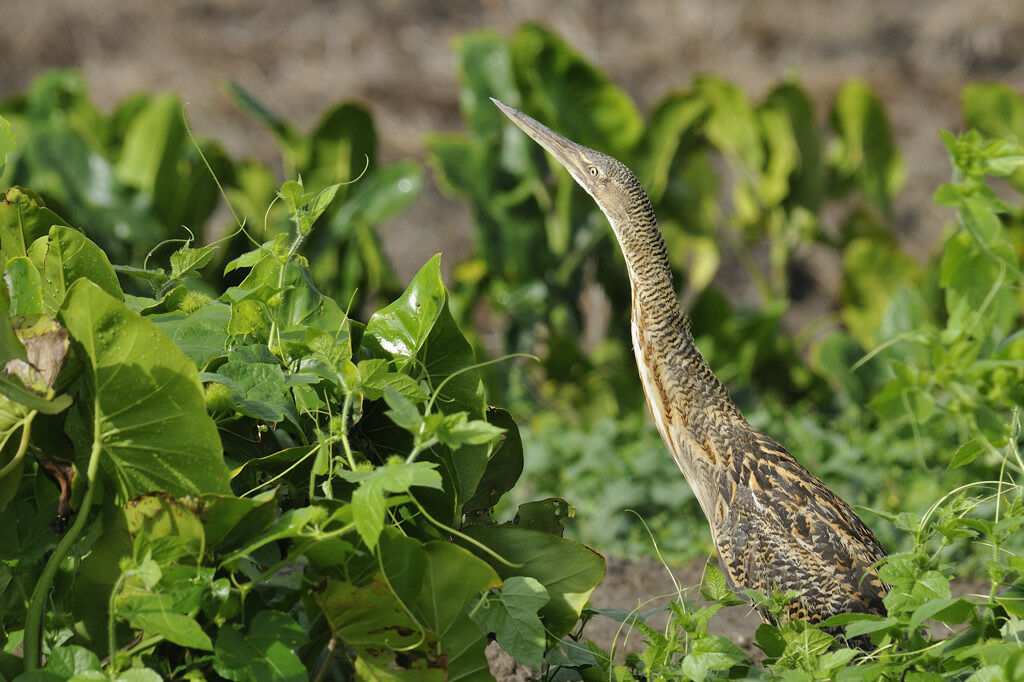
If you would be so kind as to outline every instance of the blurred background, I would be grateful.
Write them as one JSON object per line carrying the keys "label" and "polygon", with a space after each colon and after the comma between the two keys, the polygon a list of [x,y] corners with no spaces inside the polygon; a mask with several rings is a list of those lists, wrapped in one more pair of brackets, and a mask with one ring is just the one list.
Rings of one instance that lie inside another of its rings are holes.
{"label": "blurred background", "polygon": [[[182,224],[210,241],[236,223],[182,124],[181,109],[236,213],[260,239],[289,229],[284,211],[266,211],[280,182],[300,174],[312,189],[366,174],[340,193],[306,249],[317,283],[343,305],[354,299],[354,317],[397,295],[424,262],[440,250],[455,313],[483,358],[530,352],[542,359],[488,368],[490,402],[510,406],[523,431],[526,450],[523,497],[561,496],[577,506],[573,536],[611,555],[653,556],[654,548],[640,515],[673,562],[702,561],[712,549],[705,522],[646,415],[628,341],[628,283],[608,227],[587,197],[493,109],[486,97],[496,95],[584,144],[610,152],[635,168],[655,202],[699,346],[747,415],[850,501],[885,514],[926,510],[944,492],[964,482],[998,476],[1012,408],[1022,402],[1021,286],[1014,261],[1023,250],[1019,173],[1000,184],[1003,267],[957,231],[955,210],[932,202],[937,187],[958,178],[939,130],[979,129],[984,136],[1024,135],[1024,6],[999,0],[584,2],[368,2],[207,0],[149,3],[121,0],[7,0],[0,28],[0,112],[12,122],[21,145],[0,181],[27,185],[121,261],[138,264],[160,239],[186,237]],[[889,551],[909,541],[887,523],[878,533]],[[636,567],[611,571],[637,590]],[[242,245],[227,241],[215,264],[241,252]],[[216,264],[205,272],[211,285],[223,285]]]}
{"label": "blurred background", "polygon": [[[931,190],[949,176],[945,152],[935,130],[959,125],[959,95],[964,84],[972,80],[1002,80],[1019,90],[1024,86],[1024,11],[1017,4],[992,0],[870,1],[863,2],[702,0],[629,3],[606,1],[357,2],[216,0],[139,3],[126,0],[97,0],[85,4],[71,0],[8,0],[0,30],[1,97],[24,91],[36,76],[53,67],[79,69],[97,106],[106,111],[136,91],[174,91],[187,103],[194,132],[221,142],[231,156],[277,160],[275,141],[225,93],[225,81],[235,80],[301,130],[309,130],[329,106],[340,99],[353,99],[371,108],[379,134],[381,159],[426,158],[424,136],[433,131],[462,129],[458,105],[458,73],[450,46],[453,39],[466,31],[489,27],[509,37],[523,21],[544,21],[633,98],[641,112],[647,112],[670,90],[686,87],[696,74],[714,73],[734,82],[756,99],[786,76],[797,76],[822,117],[839,87],[850,77],[864,78],[885,102],[911,183],[894,203],[901,238],[920,258],[937,249],[944,213],[931,207]],[[412,210],[380,225],[385,248],[403,282],[436,250],[444,251],[449,268],[471,252],[471,215],[465,204],[443,198],[429,181]],[[825,268],[817,274],[825,279],[836,268]]]}

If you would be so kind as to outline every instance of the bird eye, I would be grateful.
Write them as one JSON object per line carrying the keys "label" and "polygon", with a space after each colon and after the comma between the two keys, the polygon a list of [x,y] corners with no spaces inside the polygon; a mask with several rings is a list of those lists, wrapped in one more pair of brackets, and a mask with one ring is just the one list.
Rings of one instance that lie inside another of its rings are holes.
{"label": "bird eye", "polygon": [[599,170],[596,166],[590,164],[589,168],[589,172],[592,176],[596,178],[600,175],[600,171]]}

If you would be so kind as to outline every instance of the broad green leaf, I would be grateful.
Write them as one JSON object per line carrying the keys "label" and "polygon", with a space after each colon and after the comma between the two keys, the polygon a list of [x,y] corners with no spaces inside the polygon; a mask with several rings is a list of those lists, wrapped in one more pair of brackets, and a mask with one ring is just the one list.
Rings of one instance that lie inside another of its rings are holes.
{"label": "broad green leaf", "polygon": [[[949,315],[947,327],[955,335],[967,334],[978,339],[986,339],[994,332],[1000,339],[1008,333],[1019,312],[1018,306],[1012,292],[1008,287],[999,285],[1007,278],[1007,267],[999,260],[991,256],[992,250],[986,252],[966,232],[960,232],[948,240],[943,250],[939,283],[944,289],[946,308]],[[1016,257],[1011,251],[999,249],[996,253],[1015,265]]]}
{"label": "broad green leaf", "polygon": [[101,671],[100,659],[96,654],[82,646],[68,645],[58,647],[51,652],[43,669],[47,673],[59,676],[59,679],[67,679],[77,674],[92,671]]}
{"label": "broad green leaf", "polygon": [[1007,85],[1000,83],[979,83],[967,84],[961,92],[961,101],[965,123],[988,137],[1015,137],[1019,140],[1024,139],[1024,96]]}
{"label": "broad green leaf", "polygon": [[150,635],[160,635],[179,646],[209,651],[213,650],[213,643],[193,617],[168,610],[166,602],[155,595],[145,599],[136,598],[126,600],[119,610],[119,614],[126,618],[134,628],[141,630]]}
{"label": "broad green leaf", "polygon": [[838,136],[829,154],[830,162],[840,176],[854,180],[868,201],[884,214],[890,214],[892,201],[905,183],[905,168],[898,150],[895,145],[883,104],[864,81],[850,79],[841,89],[834,102],[831,115],[832,126]]}
{"label": "broad green leaf", "polygon": [[382,348],[393,356],[400,370],[409,365],[425,343],[446,302],[447,295],[440,277],[440,254],[433,257],[415,276],[404,294],[396,301],[375,313],[367,324],[365,335],[374,337]]}
{"label": "broad green leaf", "polygon": [[709,76],[697,78],[695,89],[700,98],[707,104],[708,112],[705,127],[705,133],[717,149],[727,155],[738,159],[751,171],[758,172],[763,169],[765,162],[765,150],[762,143],[757,115],[746,94],[741,88],[720,78]]}
{"label": "broad green leaf", "polygon": [[211,301],[190,314],[180,311],[145,316],[171,339],[175,344],[195,365],[200,370],[204,370],[214,358],[221,357],[227,354],[226,349],[231,306],[222,303]]}
{"label": "broad green leaf", "polygon": [[10,316],[42,315],[44,311],[43,306],[43,290],[40,275],[34,264],[26,257],[14,257],[7,262],[4,274],[4,278],[10,297]]}
{"label": "broad green leaf", "polygon": [[236,624],[227,624],[219,630],[214,647],[213,668],[219,675],[237,682],[255,682],[265,680],[304,682],[308,679],[308,671],[294,651],[308,643],[307,632],[287,615],[279,611],[266,610],[256,613],[244,635]]}
{"label": "broad green leaf", "polygon": [[340,640],[357,649],[370,648],[381,648],[399,650],[422,643],[419,629],[408,616],[405,609],[387,585],[382,576],[378,574],[368,584],[358,587],[350,583],[333,580],[328,580],[324,590],[313,595],[334,633]]}
{"label": "broad green leaf", "polygon": [[545,586],[551,601],[542,609],[541,614],[546,629],[553,637],[560,638],[573,627],[593,590],[604,577],[605,567],[603,559],[587,547],[543,532],[508,526],[471,526],[464,529],[465,533],[513,564],[514,569],[471,546],[466,547],[491,564],[503,579],[516,575],[532,577]]}
{"label": "broad green leaf", "polygon": [[641,144],[636,171],[652,201],[660,201],[672,178],[673,164],[678,153],[686,147],[688,140],[698,134],[697,126],[707,112],[707,103],[701,98],[689,93],[678,92],[670,94],[658,103],[650,114]]}
{"label": "broad green leaf", "polygon": [[916,609],[911,617],[907,627],[908,632],[914,633],[926,620],[931,619],[950,624],[960,624],[971,618],[977,611],[976,605],[962,598],[943,597],[931,600],[926,602]]}
{"label": "broad green leaf", "polygon": [[682,662],[681,671],[695,681],[707,679],[709,671],[728,670],[732,665],[747,658],[736,645],[724,637],[712,635],[707,635],[699,638]]}
{"label": "broad green leaf", "polygon": [[203,513],[202,518],[207,548],[214,549],[233,547],[249,539],[269,526],[273,520],[275,491],[269,490],[252,497],[241,498],[228,495],[207,494],[201,498]]}
{"label": "broad green leaf", "polygon": [[229,381],[223,382],[231,388],[231,398],[237,411],[252,418],[272,422],[282,422],[289,407],[284,374],[279,363],[253,362],[235,358],[236,352],[228,355],[228,361],[219,367],[216,374],[211,374],[207,377],[219,382],[219,377],[225,377]]}
{"label": "broad green leaf", "polygon": [[766,97],[764,108],[770,108],[785,113],[798,150],[798,162],[789,180],[789,189],[786,203],[803,206],[816,213],[821,203],[823,178],[822,155],[821,151],[822,143],[817,124],[813,104],[806,91],[794,83],[788,82],[775,87]]}
{"label": "broad green leaf", "polygon": [[488,564],[471,553],[449,542],[431,541],[423,545],[427,562],[421,591],[412,606],[419,620],[440,637],[442,645],[448,656],[447,667],[449,681],[476,679],[479,675],[489,673],[485,654],[486,638],[468,616],[468,611],[483,592],[501,584],[498,576]]}
{"label": "broad green leaf", "polygon": [[523,84],[524,105],[536,112],[549,126],[579,143],[605,152],[617,158],[629,158],[643,131],[643,120],[636,106],[626,93],[612,82],[560,37],[540,24],[532,23],[519,28],[510,41],[517,82]]}
{"label": "broad green leaf", "polygon": [[346,182],[356,179],[366,166],[368,158],[372,171],[376,152],[377,138],[372,118],[366,108],[350,102],[343,102],[326,112],[314,128],[309,138],[310,154],[308,161],[300,170],[307,179],[307,185],[313,187],[325,186],[339,181]]}
{"label": "broad green leaf", "polygon": [[494,506],[502,496],[513,488],[523,472],[523,446],[518,427],[509,412],[502,409],[492,408],[487,411],[487,421],[504,430],[504,436],[492,453],[473,497],[464,504],[463,511],[467,513],[487,509]]}
{"label": "broad green leaf", "polygon": [[274,134],[282,148],[283,154],[288,162],[293,165],[300,165],[304,163],[308,152],[307,146],[299,133],[287,122],[275,115],[250,93],[235,81],[229,81],[227,85],[228,94],[233,98],[240,110],[251,115],[261,122]]}
{"label": "broad green leaf", "polygon": [[481,30],[462,34],[453,41],[452,48],[460,78],[459,105],[462,116],[474,136],[495,135],[504,130],[507,121],[504,116],[490,101],[490,97],[494,97],[512,106],[520,107],[520,96],[514,73],[511,53],[505,39],[495,31]]}
{"label": "broad green leaf", "polygon": [[412,433],[417,438],[421,431],[421,427],[424,423],[424,419],[415,405],[407,398],[391,386],[386,386],[383,391],[385,401],[390,409],[384,413],[398,426]]}
{"label": "broad green leaf", "polygon": [[386,360],[372,359],[358,362],[359,389],[368,400],[377,400],[384,397],[384,393],[389,387],[401,396],[416,404],[424,402],[428,396],[414,379],[408,375],[389,371],[389,364]]}
{"label": "broad green leaf", "polygon": [[2,116],[0,116],[0,175],[4,172],[6,161],[9,154],[15,150],[15,137],[13,129],[10,123]]}
{"label": "broad green leaf", "polygon": [[575,516],[575,509],[571,504],[560,498],[549,498],[544,500],[535,501],[522,504],[518,507],[514,522],[517,527],[538,530],[562,537],[567,521]]}
{"label": "broad green leaf", "polygon": [[87,279],[118,301],[123,300],[123,294],[114,271],[106,255],[99,247],[77,230],[62,226],[53,226],[49,231],[47,239],[37,239],[29,248],[28,255],[42,274],[45,284],[43,288],[44,311],[52,315],[61,305],[70,286],[81,277]]}
{"label": "broad green leaf", "polygon": [[490,597],[475,611],[474,618],[484,632],[493,633],[504,651],[518,660],[536,670],[541,670],[546,644],[546,633],[537,612],[549,601],[546,589],[532,577],[513,576],[505,580],[504,585],[494,596]]}
{"label": "broad green leaf", "polygon": [[8,189],[5,197],[0,203],[0,243],[5,259],[26,255],[30,245],[38,239],[48,235],[52,226],[66,224],[57,214],[46,208],[42,200],[37,194],[19,187]]}
{"label": "broad green leaf", "polygon": [[161,492],[136,497],[124,510],[127,531],[134,537],[144,536],[147,541],[168,540],[163,549],[154,552],[154,558],[162,562],[169,562],[185,557],[201,560],[205,544],[205,536],[196,501],[192,498],[176,499]]}
{"label": "broad green leaf", "polygon": [[10,293],[5,280],[0,291],[0,364],[4,365],[13,358],[27,360],[26,350],[11,322],[11,310]]}
{"label": "broad green leaf", "polygon": [[172,194],[170,184],[174,178],[181,147],[185,141],[185,131],[182,106],[176,95],[166,94],[157,96],[145,104],[131,122],[126,130],[125,139],[116,167],[118,179],[124,184],[147,192],[159,201],[159,194]]}
{"label": "broad green leaf", "polygon": [[413,160],[404,160],[380,168],[365,178],[356,183],[346,201],[340,205],[331,220],[329,228],[334,235],[339,237],[348,234],[357,226],[371,227],[406,209],[419,194],[422,184],[422,168]]}
{"label": "broad green leaf", "polygon": [[89,409],[94,420],[93,444],[99,450],[101,467],[112,480],[117,499],[122,503],[144,493],[162,490],[175,497],[208,493],[228,493],[228,476],[216,427],[207,414],[196,368],[156,326],[136,315],[89,280],[80,279],[71,286],[58,315],[88,365],[87,380],[92,404]]}
{"label": "broad green leaf", "polygon": [[883,340],[877,336],[881,320],[888,306],[891,295],[903,284],[915,280],[919,275],[919,268],[915,261],[890,240],[878,238],[863,237],[852,240],[843,251],[843,286],[841,294],[842,307],[840,313],[843,321],[852,336],[863,348],[871,348]]}

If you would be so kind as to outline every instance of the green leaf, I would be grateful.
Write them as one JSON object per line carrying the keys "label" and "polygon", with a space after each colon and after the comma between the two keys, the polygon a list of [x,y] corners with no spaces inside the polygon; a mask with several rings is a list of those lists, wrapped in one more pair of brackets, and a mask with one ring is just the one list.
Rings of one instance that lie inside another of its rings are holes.
{"label": "green leaf", "polygon": [[510,44],[517,81],[524,84],[524,104],[550,126],[579,143],[605,152],[617,158],[629,158],[643,131],[643,120],[636,106],[627,93],[612,83],[607,76],[586,60],[563,39],[540,24],[532,23],[520,28],[511,39]]}
{"label": "green leaf", "polygon": [[548,498],[548,499],[524,503],[518,507],[514,522],[518,527],[538,530],[562,537],[567,521],[575,516],[575,509],[571,504],[560,498]]}
{"label": "green leaf", "polygon": [[308,642],[307,632],[285,614],[278,611],[261,611],[253,618],[245,636],[235,624],[228,624],[220,628],[216,639],[213,660],[214,670],[223,677],[240,682],[256,682],[262,680],[272,680],[304,682],[308,679],[308,671],[294,651]]}
{"label": "green leaf", "polygon": [[234,547],[268,527],[274,519],[275,510],[274,506],[275,490],[268,490],[252,497],[240,498],[228,495],[207,494],[202,497],[203,521],[205,538],[208,548],[215,549]]}
{"label": "green leaf", "polygon": [[914,632],[923,624],[925,620],[932,619],[951,624],[957,624],[962,623],[971,618],[977,611],[976,606],[963,598],[944,597],[927,601],[918,608],[914,610],[907,627],[908,632]]}
{"label": "green leaf", "polygon": [[115,169],[118,179],[125,185],[147,192],[160,211],[165,207],[163,202],[175,199],[174,185],[178,177],[178,163],[183,145],[187,142],[182,104],[175,95],[165,94],[153,97],[132,121],[126,132],[124,141]]}
{"label": "green leaf", "polygon": [[377,400],[383,397],[385,389],[390,388],[403,397],[414,403],[421,403],[428,397],[426,393],[414,379],[407,375],[388,371],[389,364],[386,360],[372,359],[358,362],[359,390],[370,400]]}
{"label": "green leaf", "polygon": [[60,679],[67,679],[77,674],[101,670],[100,660],[96,654],[82,646],[72,645],[56,647],[50,654],[46,666],[42,669],[47,673],[60,676]]}
{"label": "green leaf", "polygon": [[330,222],[329,230],[336,236],[348,235],[356,226],[371,227],[406,209],[417,197],[422,186],[422,170],[419,164],[411,160],[404,160],[380,168],[361,180],[354,186],[346,200],[337,210]]}
{"label": "green leaf", "polygon": [[219,302],[210,301],[192,313],[177,311],[149,316],[146,317],[171,339],[175,344],[195,365],[200,370],[204,370],[214,358],[221,357],[227,354],[226,348],[228,335],[228,326],[232,307]]}
{"label": "green leaf", "polygon": [[359,486],[352,495],[353,518],[357,531],[369,549],[375,548],[384,524],[384,517],[386,509],[385,493],[403,493],[415,486],[441,489],[441,476],[435,470],[436,464],[425,462],[395,462],[378,468],[371,472],[342,472],[338,474],[349,481],[358,482]]}
{"label": "green leaf", "polygon": [[65,225],[64,221],[52,211],[46,208],[41,198],[30,191],[15,187],[8,190],[5,197],[0,203],[0,243],[5,259],[27,255],[28,247],[39,238],[47,236],[53,225]]}
{"label": "green leaf", "polygon": [[10,123],[2,116],[0,116],[0,175],[4,172],[7,156],[14,151],[16,142],[14,132]]}
{"label": "green leaf", "polygon": [[415,276],[402,296],[391,304],[373,314],[367,325],[365,334],[376,339],[381,347],[393,357],[400,371],[408,366],[416,356],[426,341],[446,302],[447,295],[440,277],[440,254],[433,257]]}
{"label": "green leaf", "polygon": [[87,279],[120,302],[124,297],[115,273],[105,253],[95,244],[81,233],[72,228],[57,225],[50,228],[47,239],[37,239],[28,250],[28,255],[43,276],[43,291],[44,311],[52,315],[62,304],[69,288],[80,278]]}
{"label": "green leaf", "polygon": [[1012,88],[1002,83],[968,83],[961,92],[961,99],[963,114],[966,125],[979,131],[987,137],[1014,137],[1024,140],[1024,98]]}
{"label": "green leaf", "polygon": [[695,681],[707,679],[709,671],[725,670],[746,658],[742,651],[734,644],[723,636],[707,635],[699,638],[682,662],[681,671]]}
{"label": "green leaf", "polygon": [[463,511],[468,513],[493,507],[503,495],[512,489],[523,472],[523,446],[518,427],[508,411],[491,407],[486,414],[489,422],[504,430],[504,436],[492,453],[473,497],[464,504]]}
{"label": "green leaf", "polygon": [[439,441],[454,449],[467,445],[477,445],[488,444],[503,434],[504,430],[483,420],[467,420],[465,413],[457,413],[456,415],[452,415],[446,420],[445,429],[439,432]]}
{"label": "green leaf", "polygon": [[884,106],[864,81],[853,79],[844,84],[834,102],[831,115],[832,126],[838,136],[830,153],[830,162],[840,176],[854,180],[867,200],[885,215],[891,214],[892,200],[905,183],[905,168],[901,157],[895,145]]}
{"label": "green leaf", "polygon": [[[228,361],[219,367],[216,374],[207,375],[210,379],[224,383],[231,389],[231,399],[238,412],[252,418],[272,422],[281,422],[289,406],[284,374],[279,364],[247,361],[236,357],[237,353],[229,354]],[[226,378],[228,381],[220,381],[220,377]]]}
{"label": "green leaf", "polygon": [[919,275],[920,269],[914,260],[899,248],[897,244],[886,238],[861,237],[850,241],[843,251],[843,286],[841,294],[841,318],[852,336],[863,348],[871,348],[884,339],[878,338],[880,324],[891,297],[904,283],[915,280]]}
{"label": "green leaf", "polygon": [[604,576],[605,569],[604,560],[597,554],[583,545],[542,532],[509,526],[471,526],[464,529],[465,533],[517,567],[513,568],[472,546],[467,547],[494,567],[503,580],[516,575],[532,577],[544,586],[551,600],[540,612],[548,633],[558,639],[569,632],[578,619],[591,593]]}
{"label": "green leaf", "polygon": [[488,564],[468,551],[449,542],[431,541],[423,545],[427,563],[421,590],[414,602],[413,608],[419,620],[440,637],[448,656],[448,680],[457,680],[466,678],[475,679],[476,675],[489,672],[485,655],[486,638],[467,615],[468,610],[482,593],[501,584],[498,576]]}
{"label": "green leaf", "polygon": [[705,564],[703,577],[702,581],[703,585],[701,592],[705,599],[719,603],[726,606],[738,605],[744,603],[741,599],[737,598],[734,592],[728,588],[725,577],[721,570],[710,562]]}
{"label": "green leaf", "polygon": [[126,599],[119,612],[124,615],[134,628],[141,630],[150,635],[160,635],[179,646],[209,651],[214,649],[213,643],[194,618],[168,610],[166,601],[154,595],[150,595],[146,598]]}
{"label": "green leaf", "polygon": [[207,246],[199,248],[192,248],[188,245],[181,248],[170,255],[171,277],[175,279],[180,279],[186,276],[195,275],[211,261],[216,251],[216,246]]}
{"label": "green leaf", "polygon": [[546,646],[546,636],[543,625],[537,612],[549,601],[547,590],[537,581],[531,577],[514,576],[507,579],[501,589],[475,610],[474,619],[484,632],[493,633],[504,651],[535,670],[540,670]]}
{"label": "green leaf", "polygon": [[122,504],[143,493],[162,489],[175,497],[208,493],[228,493],[228,476],[216,427],[207,414],[196,368],[156,326],[136,315],[89,280],[81,279],[71,286],[58,316],[88,364],[87,380],[92,402],[90,408],[94,421],[93,446],[100,449],[102,468],[112,480],[117,499]]}
{"label": "green leaf", "polygon": [[369,648],[399,650],[413,647],[422,642],[420,630],[410,618],[405,608],[397,599],[381,575],[377,574],[369,583],[358,587],[351,583],[329,580],[323,590],[314,594],[315,599],[335,635],[342,641],[358,650]]}
{"label": "green leaf", "polygon": [[384,399],[390,409],[384,413],[398,426],[410,432],[415,436],[419,436],[421,427],[424,422],[424,418],[413,403],[391,386],[385,386],[383,392]]}
{"label": "green leaf", "polygon": [[240,110],[253,116],[267,127],[275,136],[282,147],[287,160],[294,165],[300,165],[305,162],[306,146],[302,137],[290,124],[271,112],[251,94],[235,81],[229,81],[227,85],[228,92]]}
{"label": "green leaf", "polygon": [[34,264],[26,257],[15,257],[7,262],[4,277],[10,296],[10,316],[42,315],[44,311],[42,284],[39,273]]}

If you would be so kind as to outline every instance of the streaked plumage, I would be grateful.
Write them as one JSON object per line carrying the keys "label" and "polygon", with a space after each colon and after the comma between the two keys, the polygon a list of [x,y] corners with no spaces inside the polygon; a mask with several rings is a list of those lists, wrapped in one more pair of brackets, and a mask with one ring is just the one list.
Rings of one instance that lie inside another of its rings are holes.
{"label": "streaked plumage", "polygon": [[520,111],[494,100],[496,105],[516,124],[556,158],[594,199],[608,218],[624,256],[632,289],[632,337],[639,373],[650,410],[662,438],[693,491],[709,521],[722,568],[734,589],[752,588],[763,592],[801,590],[803,595],[791,605],[789,615],[817,623],[843,612],[886,613],[882,601],[886,590],[873,565],[886,555],[879,542],[854,511],[821,481],[799,464],[782,446],[747,423],[695,346],[686,316],[675,295],[665,244],[649,200],[633,173],[616,159],[563,138]]}

